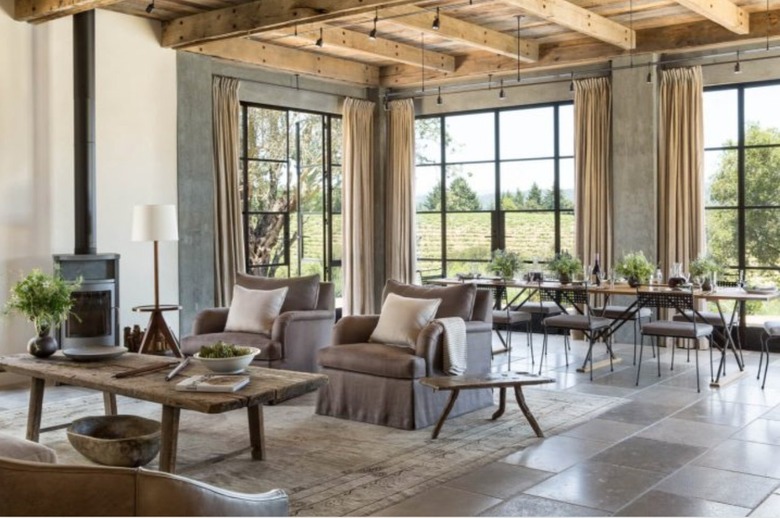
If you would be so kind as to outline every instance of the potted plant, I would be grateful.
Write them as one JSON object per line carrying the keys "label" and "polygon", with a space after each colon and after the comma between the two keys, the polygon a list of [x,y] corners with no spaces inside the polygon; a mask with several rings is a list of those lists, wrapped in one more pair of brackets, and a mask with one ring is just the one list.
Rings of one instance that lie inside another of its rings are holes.
{"label": "potted plant", "polygon": [[519,255],[513,252],[509,252],[505,250],[497,249],[491,253],[491,260],[488,265],[488,269],[505,280],[512,280],[521,267],[521,261]]}
{"label": "potted plant", "polygon": [[644,281],[647,281],[654,271],[654,266],[645,256],[643,251],[631,252],[627,253],[620,259],[615,267],[616,272],[627,279],[628,283],[631,287],[636,287]]}
{"label": "potted plant", "polygon": [[51,329],[59,326],[69,315],[73,302],[70,294],[80,285],[80,279],[72,282],[64,280],[57,271],[52,275],[46,274],[35,268],[11,288],[9,299],[5,302],[4,311],[5,315],[12,312],[25,316],[35,327],[37,335],[28,342],[28,351],[35,356],[43,358],[51,355],[57,350],[58,346],[56,339],[50,335]]}
{"label": "potted plant", "polygon": [[710,291],[715,288],[717,274],[721,272],[722,268],[712,256],[708,254],[702,254],[697,258],[690,262],[689,269],[690,273],[693,278],[698,278],[701,284],[702,289],[706,291]]}
{"label": "potted plant", "polygon": [[582,263],[579,259],[574,257],[569,253],[564,251],[556,256],[552,261],[548,263],[548,269],[556,273],[561,284],[568,284],[575,273],[581,271],[583,267]]}

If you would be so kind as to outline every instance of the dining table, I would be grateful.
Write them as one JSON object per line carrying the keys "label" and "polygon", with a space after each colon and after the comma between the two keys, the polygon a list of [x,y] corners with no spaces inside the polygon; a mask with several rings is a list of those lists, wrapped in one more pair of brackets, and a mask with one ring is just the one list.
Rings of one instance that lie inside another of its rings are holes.
{"label": "dining table", "polygon": [[[519,279],[505,279],[487,276],[467,278],[441,278],[427,280],[430,284],[445,285],[471,283],[479,288],[496,290],[496,309],[516,308],[535,303],[535,295],[540,294],[548,300],[553,300],[567,314],[572,308],[582,314],[583,308],[566,300],[565,293],[574,290],[587,290],[590,295],[602,297],[605,307],[612,296],[625,296],[634,299],[625,308],[620,318],[616,318],[602,339],[606,340],[617,332],[639,309],[636,296],[638,290],[681,290],[677,287],[672,288],[664,284],[649,284],[633,287],[624,282],[603,281],[598,284],[583,281],[563,284],[556,280],[545,279],[540,281],[534,281]],[[744,336],[744,310],[746,302],[765,302],[780,297],[780,290],[753,290],[740,287],[719,287],[706,291],[692,286],[685,288],[692,291],[694,299],[714,304],[720,319],[725,344],[716,345],[721,353],[717,374],[709,385],[714,388],[719,388],[725,383],[721,380],[725,375],[728,351],[731,350],[740,372],[744,371],[744,363],[741,344],[743,340],[738,343],[734,340],[733,332],[735,328]],[[594,369],[609,365],[608,359],[593,364]],[[578,371],[586,372],[589,359],[587,357]],[[515,290],[513,297],[509,297],[510,290]],[[620,359],[613,357],[613,361]]]}

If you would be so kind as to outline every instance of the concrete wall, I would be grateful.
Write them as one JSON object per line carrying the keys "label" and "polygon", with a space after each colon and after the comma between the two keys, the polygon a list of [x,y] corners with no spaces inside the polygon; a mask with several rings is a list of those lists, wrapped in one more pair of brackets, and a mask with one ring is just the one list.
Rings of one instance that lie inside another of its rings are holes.
{"label": "concrete wall", "polygon": [[239,98],[244,101],[296,109],[340,114],[344,97],[368,98],[366,89],[301,78],[296,83],[294,75],[272,72],[186,52],[180,52],[177,59],[178,79],[178,167],[180,235],[179,248],[179,296],[183,306],[180,332],[185,335],[190,332],[193,318],[200,310],[214,306],[213,268],[214,264],[213,159],[211,99],[212,78],[217,75],[241,79]]}
{"label": "concrete wall", "polygon": [[[74,253],[72,25],[70,17],[34,26],[12,20],[13,0],[0,0],[0,195],[0,302],[4,302],[11,285],[32,268],[52,270],[52,253]],[[176,202],[176,107],[175,52],[159,48],[159,23],[100,10],[96,17],[97,223],[98,252],[120,252],[120,326],[145,323],[145,316],[132,313],[130,307],[152,302],[152,244],[130,242],[132,206],[137,203]],[[32,325],[19,316],[0,317],[0,354],[21,353],[33,332]],[[161,295],[166,302],[178,302],[176,243],[161,244]],[[1,374],[0,385],[19,380],[8,374]]]}

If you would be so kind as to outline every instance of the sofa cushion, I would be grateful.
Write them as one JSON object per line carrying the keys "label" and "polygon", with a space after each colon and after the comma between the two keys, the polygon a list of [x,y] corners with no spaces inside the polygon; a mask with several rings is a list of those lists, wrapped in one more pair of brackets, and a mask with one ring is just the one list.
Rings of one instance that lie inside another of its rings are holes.
{"label": "sofa cushion", "polygon": [[270,335],[274,320],[279,316],[288,288],[284,287],[272,290],[248,289],[236,284],[233,290],[233,295],[224,331],[231,332],[261,333]]}
{"label": "sofa cushion", "polygon": [[432,299],[438,298],[442,300],[434,318],[459,317],[466,321],[471,320],[477,289],[474,284],[462,284],[443,287],[429,286],[419,286],[406,284],[393,280],[388,280],[384,288],[383,299],[392,293],[406,297]]}
{"label": "sofa cushion", "polygon": [[390,293],[384,301],[378,322],[368,341],[388,344],[414,347],[420,332],[433,318],[442,299],[432,299],[410,298]]}
{"label": "sofa cushion", "polygon": [[48,447],[38,443],[0,433],[0,457],[5,457],[17,460],[21,460],[48,463],[57,463],[57,458],[55,452]]}
{"label": "sofa cushion", "polygon": [[282,358],[282,348],[280,342],[273,341],[266,335],[254,333],[232,332],[222,332],[220,333],[210,333],[198,335],[192,335],[185,337],[181,340],[180,347],[182,351],[185,355],[190,356],[200,351],[201,347],[207,345],[211,345],[221,340],[225,342],[242,346],[248,346],[260,348],[260,352],[255,358],[255,360],[277,360]]}
{"label": "sofa cushion", "polygon": [[[387,378],[410,379],[417,379],[426,376],[426,367],[424,359],[415,355],[412,349],[377,343],[359,343],[355,344],[332,346],[321,349],[319,355],[319,363],[323,368],[356,372]],[[361,389],[357,386],[356,391]]]}
{"label": "sofa cushion", "polygon": [[310,276],[287,278],[271,278],[248,275],[249,274],[238,273],[236,283],[246,288],[260,290],[269,290],[287,287],[288,291],[280,312],[296,311],[299,310],[313,310],[317,307],[320,284],[318,273]]}

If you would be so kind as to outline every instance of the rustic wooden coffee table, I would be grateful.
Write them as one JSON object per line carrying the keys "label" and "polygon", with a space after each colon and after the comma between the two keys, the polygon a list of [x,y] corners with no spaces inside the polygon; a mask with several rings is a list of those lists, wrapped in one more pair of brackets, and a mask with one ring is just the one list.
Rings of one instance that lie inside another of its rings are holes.
{"label": "rustic wooden coffee table", "polygon": [[450,390],[451,394],[448,402],[432,433],[432,438],[436,439],[461,390],[489,388],[500,388],[500,398],[499,409],[491,416],[492,421],[498,418],[505,412],[506,404],[506,389],[511,386],[514,390],[516,399],[521,410],[538,437],[544,437],[542,431],[527,405],[521,387],[526,386],[553,383],[554,379],[521,372],[509,372],[505,373],[492,373],[480,376],[453,376],[431,377],[421,378],[420,383],[436,390]]}
{"label": "rustic wooden coffee table", "polygon": [[[44,388],[47,380],[103,391],[106,414],[117,414],[116,394],[162,404],[161,447],[159,457],[159,470],[169,472],[175,472],[176,451],[180,411],[182,409],[212,414],[243,408],[247,409],[252,459],[259,460],[265,458],[263,426],[263,403],[280,401],[312,391],[328,383],[325,375],[255,367],[249,367],[246,372],[251,378],[250,384],[234,393],[181,392],[174,389],[175,383],[185,378],[180,376],[167,383],[164,379],[172,367],[131,377],[115,378],[116,374],[172,361],[174,358],[127,353],[117,358],[91,362],[76,362],[59,353],[41,360],[26,353],[0,357],[0,370],[32,377],[27,429],[27,439],[37,442],[39,438]],[[209,372],[202,365],[194,362],[182,372],[185,377]]]}

